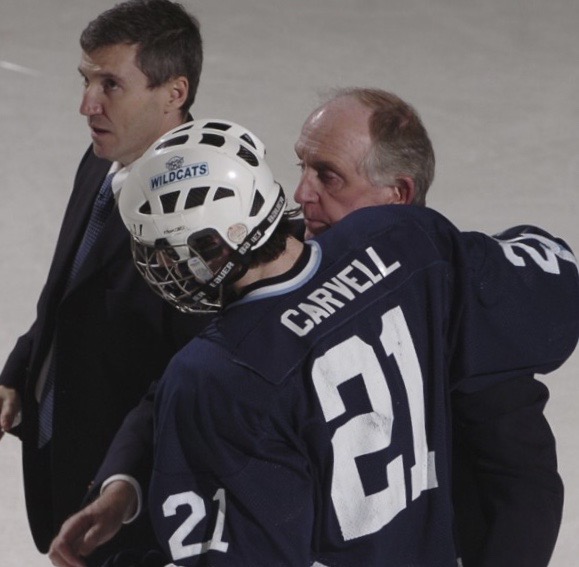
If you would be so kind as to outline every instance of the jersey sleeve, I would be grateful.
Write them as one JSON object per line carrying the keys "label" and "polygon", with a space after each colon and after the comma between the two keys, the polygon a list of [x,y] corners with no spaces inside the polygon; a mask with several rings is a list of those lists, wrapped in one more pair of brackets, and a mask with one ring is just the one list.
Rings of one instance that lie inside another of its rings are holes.
{"label": "jersey sleeve", "polygon": [[156,404],[157,423],[155,465],[149,498],[150,511],[157,536],[174,563],[180,567],[203,565],[221,566],[240,565],[309,565],[313,508],[312,483],[307,471],[307,463],[270,426],[271,420],[266,414],[275,415],[276,388],[252,377],[252,372],[230,361],[228,353],[207,341],[195,340],[170,365],[162,381]]}
{"label": "jersey sleeve", "polygon": [[464,392],[475,391],[506,379],[523,374],[547,373],[556,369],[571,355],[577,344],[579,333],[579,276],[577,260],[566,244],[538,228],[522,225],[492,237],[477,233],[463,233],[467,262],[467,301],[458,336],[458,344],[454,376],[459,380],[453,384]]}

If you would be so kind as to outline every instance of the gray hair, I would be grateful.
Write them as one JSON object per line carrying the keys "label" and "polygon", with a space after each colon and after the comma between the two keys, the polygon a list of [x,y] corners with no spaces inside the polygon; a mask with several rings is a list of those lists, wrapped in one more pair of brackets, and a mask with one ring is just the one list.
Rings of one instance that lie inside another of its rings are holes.
{"label": "gray hair", "polygon": [[426,194],[434,178],[435,158],[433,147],[426,130],[418,114],[413,107],[392,93],[380,89],[362,88],[344,88],[333,91],[330,101],[345,97],[352,97],[372,110],[369,125],[372,146],[361,165],[367,177],[375,186],[396,185],[396,180],[404,176],[412,177],[415,185],[414,205],[425,205]]}

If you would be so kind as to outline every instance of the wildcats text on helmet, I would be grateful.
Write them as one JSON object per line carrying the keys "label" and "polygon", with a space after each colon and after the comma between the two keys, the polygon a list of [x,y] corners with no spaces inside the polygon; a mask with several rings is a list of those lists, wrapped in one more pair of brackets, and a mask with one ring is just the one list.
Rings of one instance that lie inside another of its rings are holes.
{"label": "wildcats text on helmet", "polygon": [[205,176],[209,174],[209,168],[207,162],[202,162],[184,166],[174,170],[164,172],[160,174],[150,178],[150,186],[151,190],[156,190],[175,182],[185,180],[191,178]]}

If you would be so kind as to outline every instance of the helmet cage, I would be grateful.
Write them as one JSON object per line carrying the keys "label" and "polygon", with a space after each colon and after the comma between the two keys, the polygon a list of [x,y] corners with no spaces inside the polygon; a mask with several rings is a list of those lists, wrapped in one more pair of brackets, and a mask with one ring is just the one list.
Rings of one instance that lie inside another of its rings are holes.
{"label": "helmet cage", "polygon": [[[158,243],[152,247],[134,236],[131,241],[133,257],[137,269],[147,282],[153,291],[180,311],[186,313],[201,313],[219,311],[222,305],[222,288],[209,290],[204,289],[204,285],[200,283],[198,276],[194,275],[190,268],[191,257],[187,257],[190,249],[187,245],[171,245]],[[178,248],[188,249],[183,258],[176,258],[177,254],[181,255]]]}
{"label": "helmet cage", "polygon": [[216,230],[210,228],[193,233],[187,237],[187,244],[171,244],[165,239],[158,239],[152,247],[133,234],[132,241],[132,249],[135,265],[150,286],[155,292],[182,312],[189,313],[212,312],[221,310],[223,306],[223,286],[231,284],[242,277],[246,272],[256,243],[262,244],[263,236],[271,226],[276,225],[287,201],[280,185],[278,197],[270,213],[247,236],[237,249],[232,248]]}

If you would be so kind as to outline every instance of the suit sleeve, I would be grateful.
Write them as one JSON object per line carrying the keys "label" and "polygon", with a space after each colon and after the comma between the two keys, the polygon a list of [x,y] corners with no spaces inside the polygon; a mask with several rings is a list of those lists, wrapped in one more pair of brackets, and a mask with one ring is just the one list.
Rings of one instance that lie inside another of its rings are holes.
{"label": "suit sleeve", "polygon": [[[57,246],[51,264],[51,271],[37,303],[37,317],[29,330],[18,339],[14,348],[8,357],[0,376],[0,384],[7,387],[16,389],[22,397],[27,379],[32,355],[36,342],[40,340],[38,335],[42,332],[41,327],[46,324],[44,319],[48,305],[54,300],[48,281],[55,270],[55,263]],[[75,185],[76,186],[84,166],[92,152],[90,146],[84,154],[76,174]],[[59,237],[59,242],[64,238],[70,238],[61,226]],[[74,207],[69,203],[65,214],[74,214]],[[101,164],[106,162],[98,160]]]}
{"label": "suit sleeve", "polygon": [[85,504],[97,497],[104,481],[112,476],[121,474],[131,476],[141,485],[142,495],[146,494],[151,475],[153,455],[153,441],[154,429],[153,425],[154,397],[157,381],[151,384],[147,393],[136,407],[129,413],[115,436],[97,473],[86,499]]}
{"label": "suit sleeve", "polygon": [[526,375],[513,378],[485,390],[468,394],[457,392],[452,399],[454,423],[454,498],[461,552],[465,567],[505,567],[513,565],[525,565],[531,567],[543,567],[547,565],[555,545],[561,521],[563,502],[563,484],[558,473],[555,440],[543,412],[548,398],[547,388],[531,376]]}
{"label": "suit sleeve", "polygon": [[[97,497],[103,482],[114,475],[127,475],[132,477],[140,484],[143,495],[147,493],[150,480],[153,460],[154,414],[154,401],[158,380],[151,383],[147,392],[136,406],[128,413],[121,426],[117,432],[95,477],[85,500],[85,504]],[[186,344],[204,328],[212,318],[211,314],[184,315],[178,312],[172,307],[168,305],[163,305],[164,329],[165,340],[170,345],[169,351],[176,352]]]}
{"label": "suit sleeve", "polygon": [[22,395],[24,386],[26,379],[26,375],[31,353],[33,341],[33,334],[34,324],[30,330],[19,338],[14,348],[8,358],[0,376],[0,384],[7,387],[16,389]]}

